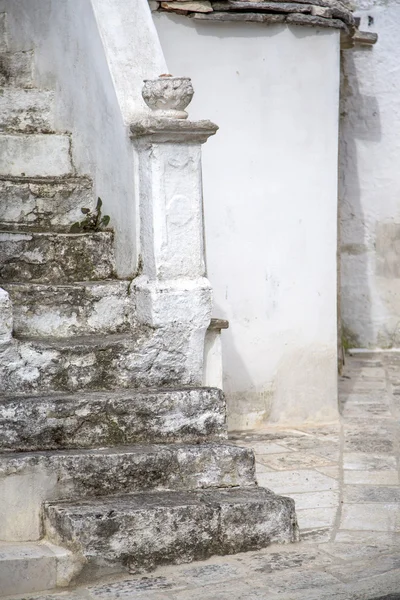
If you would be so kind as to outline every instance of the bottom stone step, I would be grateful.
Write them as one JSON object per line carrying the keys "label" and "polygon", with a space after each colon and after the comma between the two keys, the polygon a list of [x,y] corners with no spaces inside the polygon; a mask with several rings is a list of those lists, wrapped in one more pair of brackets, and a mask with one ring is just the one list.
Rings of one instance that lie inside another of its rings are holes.
{"label": "bottom stone step", "polygon": [[84,580],[126,570],[132,573],[150,570],[159,565],[187,562],[204,559],[216,554],[221,555],[258,549],[266,546],[273,542],[285,543],[298,541],[299,536],[293,499],[278,496],[269,490],[261,488],[240,488],[189,492],[152,492],[110,497],[90,501],[46,503],[44,525],[49,539],[74,550],[86,560],[80,579]]}
{"label": "bottom stone step", "polygon": [[11,595],[39,592],[45,590],[50,590],[68,585],[72,578],[81,570],[81,561],[70,551],[46,542],[0,543],[0,597]]}
{"label": "bottom stone step", "polygon": [[90,497],[98,499],[115,494],[135,493],[153,490],[192,490],[208,488],[246,487],[255,485],[254,456],[251,450],[227,444],[206,443],[193,445],[183,444],[139,445],[97,450],[86,450],[0,454],[0,503],[1,509],[0,540],[14,540],[39,539],[41,535],[42,505],[44,500],[54,501],[65,500],[75,501]]}

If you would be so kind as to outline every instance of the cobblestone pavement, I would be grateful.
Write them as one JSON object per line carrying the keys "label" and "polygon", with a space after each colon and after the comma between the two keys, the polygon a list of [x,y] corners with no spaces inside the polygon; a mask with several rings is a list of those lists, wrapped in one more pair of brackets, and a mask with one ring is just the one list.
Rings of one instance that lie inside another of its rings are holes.
{"label": "cobblestone pavement", "polygon": [[236,437],[239,444],[255,448],[259,484],[295,499],[302,542],[288,546],[275,545],[265,550],[227,557],[216,557],[207,561],[159,569],[148,576],[125,577],[62,593],[45,593],[17,598],[50,600],[259,600],[279,598],[283,600],[373,600],[400,600],[400,487],[399,482],[400,352],[358,356],[348,359],[344,375],[340,380],[342,417],[340,426],[281,429],[272,428],[256,434],[248,433]]}

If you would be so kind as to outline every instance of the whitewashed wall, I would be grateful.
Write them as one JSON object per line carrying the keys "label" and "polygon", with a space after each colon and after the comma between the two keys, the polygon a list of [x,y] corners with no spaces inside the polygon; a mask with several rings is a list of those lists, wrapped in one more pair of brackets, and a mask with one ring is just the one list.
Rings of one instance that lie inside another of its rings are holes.
{"label": "whitewashed wall", "polygon": [[131,144],[128,134],[128,127],[137,111],[147,110],[141,96],[142,80],[146,77],[155,77],[166,70],[165,63],[151,16],[147,0],[0,0],[0,11],[7,12],[10,49],[15,51],[35,49],[35,82],[38,87],[56,90],[56,123],[60,131],[72,131],[73,157],[78,173],[89,174],[94,178],[97,195],[103,199],[104,212],[111,215],[111,224],[116,232],[118,272],[122,276],[130,276],[136,269],[137,245],[134,169]]}
{"label": "whitewashed wall", "polygon": [[214,316],[230,320],[230,330],[222,332],[225,380],[230,428],[259,427],[268,420],[285,422],[328,421],[337,418],[336,305],[337,156],[339,77],[339,35],[337,31],[252,24],[196,24],[188,18],[156,13],[154,18],[169,70],[174,75],[192,76],[195,93],[189,112],[192,118],[211,118],[221,129],[203,148],[203,170],[208,274],[214,289]]}
{"label": "whitewashed wall", "polygon": [[378,2],[371,0],[359,0],[357,15],[361,17],[361,29],[379,33],[378,43],[371,48],[356,48],[344,52],[340,159],[341,267],[341,310],[345,341],[350,347],[400,347],[400,95],[400,4],[394,1]]}

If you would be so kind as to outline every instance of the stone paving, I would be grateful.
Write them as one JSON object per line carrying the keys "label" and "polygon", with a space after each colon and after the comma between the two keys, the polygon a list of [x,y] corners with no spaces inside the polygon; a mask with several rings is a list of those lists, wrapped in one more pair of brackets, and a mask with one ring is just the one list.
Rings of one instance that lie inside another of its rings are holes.
{"label": "stone paving", "polygon": [[302,542],[288,546],[275,545],[265,550],[226,557],[216,557],[207,561],[159,569],[145,576],[126,576],[67,592],[46,593],[14,597],[29,600],[251,600],[275,599],[288,600],[400,600],[400,487],[399,483],[400,403],[400,353],[358,354],[348,359],[340,384],[341,425],[286,429],[269,428],[258,433],[248,433],[235,436],[238,444],[255,448],[259,484],[295,499]]}

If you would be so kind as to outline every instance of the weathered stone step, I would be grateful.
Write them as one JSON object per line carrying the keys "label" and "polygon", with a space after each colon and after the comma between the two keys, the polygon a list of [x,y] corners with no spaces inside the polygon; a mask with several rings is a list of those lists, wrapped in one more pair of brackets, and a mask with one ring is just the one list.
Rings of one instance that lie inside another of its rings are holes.
{"label": "weathered stone step", "polygon": [[61,547],[56,546],[48,542],[24,542],[20,543],[0,542],[0,592],[1,596],[31,593],[49,590],[68,585],[73,577],[80,569],[80,565],[73,553]]}
{"label": "weathered stone step", "polygon": [[91,180],[85,177],[49,178],[34,178],[20,177],[8,178],[0,177],[0,229],[18,228],[20,230],[34,229],[39,230],[63,231],[68,232],[72,224],[80,221],[84,218],[81,209],[85,208],[94,209],[95,203]]}
{"label": "weathered stone step", "polygon": [[[33,391],[48,392],[86,390],[111,390],[120,388],[137,387],[141,385],[141,377],[146,377],[146,373],[141,372],[146,365],[151,364],[152,356],[142,355],[142,339],[132,334],[117,334],[82,336],[75,336],[71,338],[16,338],[13,343],[5,347],[0,347],[0,393],[29,393]],[[148,383],[146,378],[142,384],[145,387]]]}
{"label": "weathered stone step", "polygon": [[54,131],[54,92],[31,89],[0,87],[0,132],[41,133],[48,133]]}
{"label": "weathered stone step", "polygon": [[32,396],[0,397],[0,450],[5,451],[27,451],[106,447],[116,445],[143,443],[164,443],[173,442],[192,443],[225,439],[225,401],[222,391],[214,388],[183,388],[177,389],[142,390],[120,390],[116,392],[101,392]]}
{"label": "weathered stone step", "polygon": [[260,488],[233,489],[187,492],[151,492],[76,502],[48,503],[45,508],[45,528],[51,540],[62,544],[84,555],[86,562],[82,576],[96,576],[128,569],[132,572],[152,569],[157,565],[187,562],[197,559],[204,559],[215,554],[229,554],[262,548],[273,542],[293,542],[299,539],[293,500],[275,495],[271,491]]}
{"label": "weathered stone step", "polygon": [[106,280],[108,281],[81,282],[67,285],[21,284],[3,284],[3,288],[9,293],[13,306],[13,327],[15,335],[67,337],[74,335],[87,335],[99,333],[119,333],[129,331],[132,321],[132,302],[129,292],[130,281]]}
{"label": "weathered stone step", "polygon": [[4,134],[0,135],[0,175],[5,176],[49,177],[71,175],[75,172],[71,160],[70,147],[70,137],[66,134]]}
{"label": "weathered stone step", "polygon": [[[14,337],[9,344],[0,345],[0,393],[22,394],[60,392],[84,390],[115,390],[121,388],[163,387],[190,384],[185,357],[172,343],[166,348],[162,329],[136,327],[127,333],[121,334],[99,334],[88,336],[75,336],[71,338],[52,338]],[[181,340],[184,334],[178,331],[177,335]]]}
{"label": "weathered stone step", "polygon": [[192,445],[174,443],[163,444],[120,446],[108,448],[0,454],[0,487],[7,475],[17,475],[22,478],[28,474],[30,478],[36,471],[38,482],[42,478],[48,478],[49,484],[42,491],[48,500],[63,499],[77,499],[89,497],[98,497],[149,490],[190,490],[219,487],[255,486],[255,477],[254,456],[252,450],[225,443],[208,443]]}
{"label": "weathered stone step", "polygon": [[114,267],[113,238],[112,232],[97,232],[81,234],[49,233],[39,232],[0,232],[0,281],[7,282],[65,283],[72,281],[99,280],[112,278]]}
{"label": "weathered stone step", "polygon": [[10,52],[0,52],[0,86],[12,86],[22,88],[31,88],[33,85],[34,59],[33,50],[28,51]]}
{"label": "weathered stone step", "polygon": [[75,500],[146,491],[174,490],[179,491],[209,488],[228,488],[238,486],[255,486],[254,459],[252,451],[227,444],[208,444],[193,445],[167,444],[161,445],[116,447],[98,450],[83,450],[0,455],[0,497],[12,500],[2,506],[2,517],[0,521],[0,539],[8,539],[19,534],[15,529],[15,506],[18,506],[18,520],[25,523],[25,533],[31,540],[41,536],[41,514],[44,501]]}

